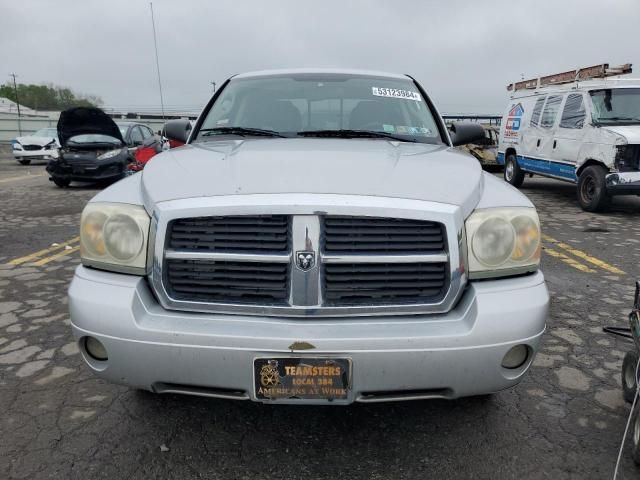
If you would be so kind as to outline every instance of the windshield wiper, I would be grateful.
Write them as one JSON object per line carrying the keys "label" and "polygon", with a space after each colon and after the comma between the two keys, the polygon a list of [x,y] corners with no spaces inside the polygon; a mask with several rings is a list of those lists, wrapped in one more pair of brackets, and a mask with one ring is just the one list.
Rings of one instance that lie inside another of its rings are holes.
{"label": "windshield wiper", "polygon": [[246,127],[218,127],[214,128],[201,129],[198,134],[202,136],[232,134],[230,135],[251,136],[285,137],[277,131],[270,130]]}
{"label": "windshield wiper", "polygon": [[383,138],[396,140],[406,142],[416,142],[416,140],[404,138],[390,133],[365,130],[355,130],[344,129],[340,130],[315,130],[298,132],[297,135],[307,137],[326,137],[349,138]]}

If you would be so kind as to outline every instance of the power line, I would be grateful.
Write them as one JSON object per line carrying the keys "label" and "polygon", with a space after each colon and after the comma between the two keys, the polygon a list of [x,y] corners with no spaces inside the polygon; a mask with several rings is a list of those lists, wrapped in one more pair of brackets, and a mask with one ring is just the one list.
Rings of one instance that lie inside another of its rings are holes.
{"label": "power line", "polygon": [[150,2],[150,6],[152,22],[154,42],[156,63],[158,79],[160,98],[163,120],[164,118],[164,108],[162,88],[160,72],[157,42],[155,24],[153,8],[152,2]]}

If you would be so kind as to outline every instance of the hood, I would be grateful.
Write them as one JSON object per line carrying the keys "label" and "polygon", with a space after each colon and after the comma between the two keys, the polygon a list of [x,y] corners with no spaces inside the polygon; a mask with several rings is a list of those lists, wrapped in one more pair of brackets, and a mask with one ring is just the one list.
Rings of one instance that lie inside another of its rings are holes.
{"label": "hood", "polygon": [[100,109],[93,107],[75,107],[61,112],[57,125],[58,137],[62,147],[66,147],[68,140],[75,136],[86,134],[98,134],[110,136],[119,140],[124,144],[124,140],[118,127],[112,119]]}
{"label": "hood", "polygon": [[17,141],[22,145],[33,145],[44,146],[50,144],[52,141],[56,143],[57,139],[53,137],[28,136],[22,136],[15,139]]}
{"label": "hood", "polygon": [[602,127],[603,129],[611,132],[621,136],[625,138],[629,144],[640,144],[640,125],[628,125],[624,126],[610,126]]}
{"label": "hood", "polygon": [[477,159],[446,146],[363,139],[301,139],[255,139],[220,141],[192,144],[158,154],[144,169],[142,179],[143,193],[150,207],[157,202],[203,196],[293,193],[363,195],[434,201],[462,207],[465,216],[473,210],[482,192],[482,171]]}

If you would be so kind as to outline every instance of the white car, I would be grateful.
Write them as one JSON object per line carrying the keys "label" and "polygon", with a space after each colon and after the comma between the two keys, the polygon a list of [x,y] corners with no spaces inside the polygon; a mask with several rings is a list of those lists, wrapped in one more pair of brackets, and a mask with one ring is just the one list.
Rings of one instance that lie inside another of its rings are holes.
{"label": "white car", "polygon": [[507,88],[514,92],[504,114],[501,125],[497,161],[505,165],[504,176],[506,181],[517,187],[521,186],[527,173],[545,176],[576,183],[578,201],[585,211],[605,210],[614,195],[640,195],[640,79],[606,78],[632,71],[629,64],[612,69],[605,64],[517,83]]}
{"label": "white car", "polygon": [[13,145],[13,155],[21,164],[26,165],[30,164],[32,160],[48,160],[58,157],[58,150],[60,146],[57,136],[57,132],[56,128],[44,128],[37,131],[32,135],[17,137]]}

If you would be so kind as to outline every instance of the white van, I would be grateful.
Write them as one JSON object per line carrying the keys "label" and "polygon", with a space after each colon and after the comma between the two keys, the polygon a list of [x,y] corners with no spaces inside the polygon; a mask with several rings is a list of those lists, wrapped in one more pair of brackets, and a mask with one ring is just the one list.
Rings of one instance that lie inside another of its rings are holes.
{"label": "white van", "polygon": [[516,83],[507,87],[513,94],[502,119],[498,149],[497,161],[504,166],[504,179],[516,187],[522,186],[526,173],[540,175],[577,183],[577,197],[582,208],[587,211],[600,211],[606,209],[613,195],[640,195],[640,79],[630,79],[611,76],[631,72],[631,64],[611,69],[605,64]]}

